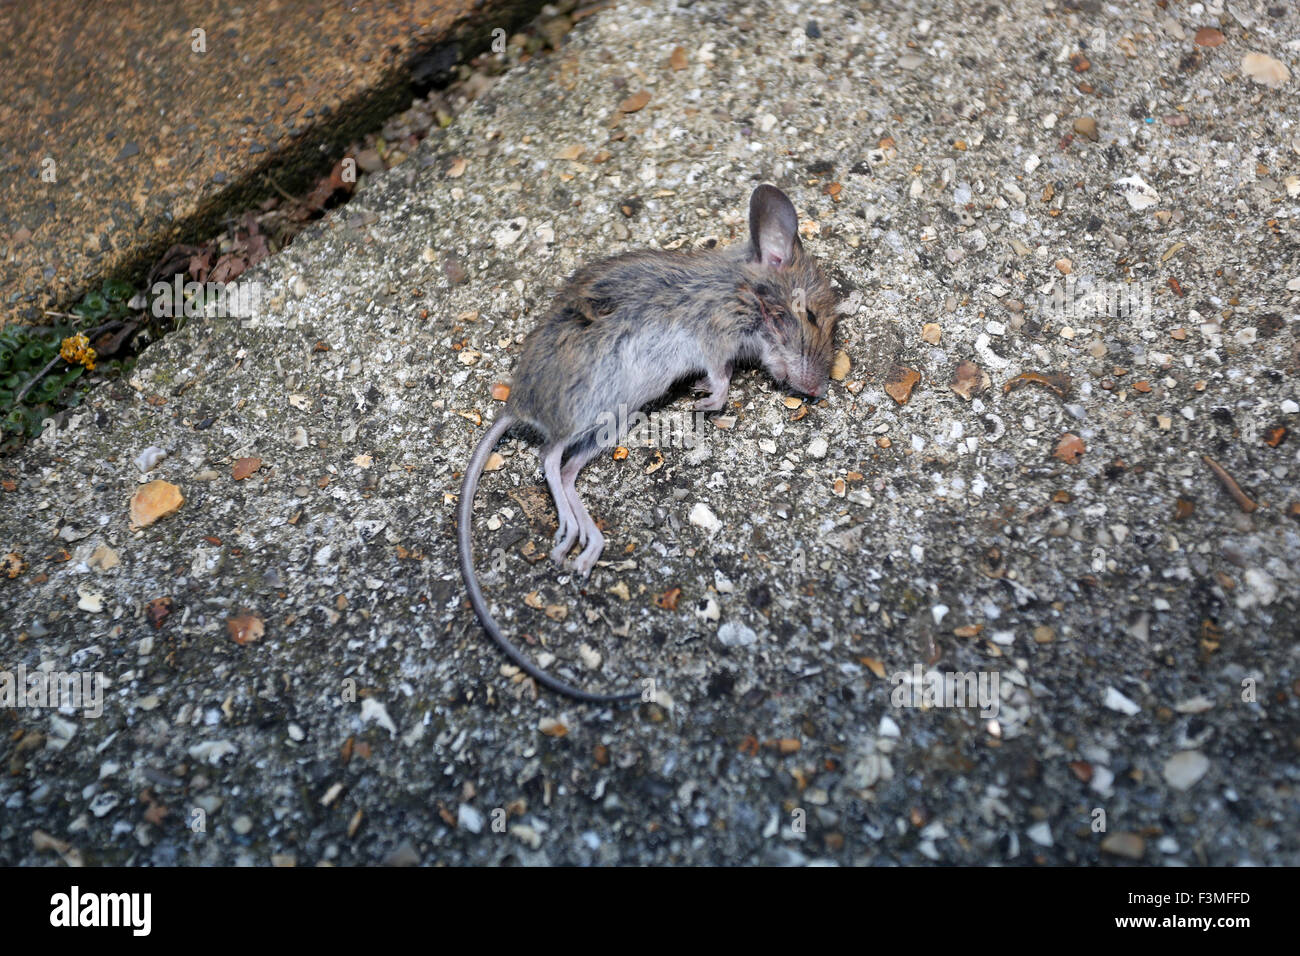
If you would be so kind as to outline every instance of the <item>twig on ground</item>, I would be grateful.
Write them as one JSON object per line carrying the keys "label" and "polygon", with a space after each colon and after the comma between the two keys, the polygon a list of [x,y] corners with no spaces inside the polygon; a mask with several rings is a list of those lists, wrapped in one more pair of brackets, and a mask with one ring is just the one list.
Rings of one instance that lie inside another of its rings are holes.
{"label": "twig on ground", "polygon": [[1208,455],[1203,455],[1202,458],[1242,510],[1248,514],[1258,509],[1258,504],[1248,497],[1233,478],[1224,468]]}

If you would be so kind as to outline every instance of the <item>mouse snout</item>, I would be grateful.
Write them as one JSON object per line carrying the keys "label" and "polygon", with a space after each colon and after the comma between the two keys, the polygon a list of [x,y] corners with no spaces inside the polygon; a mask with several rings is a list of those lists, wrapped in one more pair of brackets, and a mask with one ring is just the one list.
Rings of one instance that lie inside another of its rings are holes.
{"label": "mouse snout", "polygon": [[807,356],[801,356],[800,360],[790,363],[789,386],[812,399],[819,400],[827,397],[829,385],[829,363],[823,363]]}
{"label": "mouse snout", "polygon": [[824,381],[820,382],[816,382],[804,381],[806,382],[793,381],[790,386],[797,392],[815,400],[819,400],[825,398],[827,394],[827,385]]}

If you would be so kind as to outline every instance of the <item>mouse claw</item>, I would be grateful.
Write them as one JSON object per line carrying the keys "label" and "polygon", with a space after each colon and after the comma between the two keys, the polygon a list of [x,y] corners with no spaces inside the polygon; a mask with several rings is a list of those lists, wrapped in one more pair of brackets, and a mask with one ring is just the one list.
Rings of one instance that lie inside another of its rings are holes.
{"label": "mouse claw", "polygon": [[566,556],[573,546],[578,537],[578,528],[571,523],[564,523],[555,538],[556,544],[550,554],[551,558],[559,567],[563,568]]}
{"label": "mouse claw", "polygon": [[599,530],[593,525],[590,529],[591,541],[574,562],[574,570],[585,579],[589,576],[604,548],[605,541]]}

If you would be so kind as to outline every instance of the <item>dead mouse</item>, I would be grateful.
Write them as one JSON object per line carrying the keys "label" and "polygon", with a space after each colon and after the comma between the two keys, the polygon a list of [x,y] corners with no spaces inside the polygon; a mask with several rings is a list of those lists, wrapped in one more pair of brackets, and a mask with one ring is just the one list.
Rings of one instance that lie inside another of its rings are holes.
{"label": "dead mouse", "polygon": [[541,436],[544,473],[560,518],[552,559],[560,566],[576,542],[581,548],[573,569],[587,577],[606,544],[574,486],[579,471],[598,453],[601,425],[623,405],[628,415],[668,392],[679,381],[696,378],[696,388],[709,393],[694,406],[705,411],[723,409],[734,366],[759,363],[778,382],[818,399],[826,394],[837,309],[835,292],[799,240],[797,213],[787,195],[765,183],[752,191],[749,208],[750,240],[725,249],[690,252],[635,250],[583,267],[568,280],[543,320],[524,341],[506,406],[476,447],[466,468],[457,511],[460,564],[471,602],[485,630],[511,660],[543,686],[582,701],[601,703],[635,699],[640,693],[594,694],[572,687],[541,670],[504,636],[490,613],[474,572],[471,536],[472,504],[483,469],[498,440],[515,424],[525,425]]}

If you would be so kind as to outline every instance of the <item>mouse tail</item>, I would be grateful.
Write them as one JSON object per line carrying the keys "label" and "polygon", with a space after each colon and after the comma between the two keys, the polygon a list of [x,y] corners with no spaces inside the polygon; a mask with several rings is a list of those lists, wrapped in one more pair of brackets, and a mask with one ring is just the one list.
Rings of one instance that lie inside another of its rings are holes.
{"label": "mouse tail", "polygon": [[500,438],[519,419],[507,412],[502,412],[477,445],[466,468],[457,508],[457,533],[461,571],[473,607],[485,631],[513,662],[540,684],[558,693],[589,703],[614,703],[638,699],[641,695],[638,691],[610,694],[596,694],[576,688],[548,674],[529,659],[508,640],[491,614],[474,571],[471,533],[473,500],[485,465]]}

